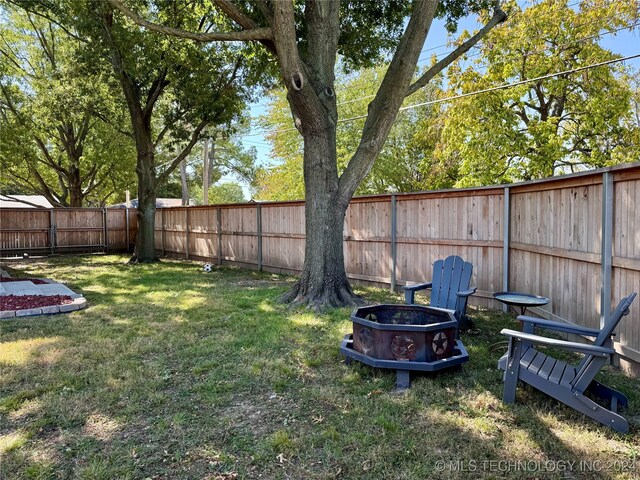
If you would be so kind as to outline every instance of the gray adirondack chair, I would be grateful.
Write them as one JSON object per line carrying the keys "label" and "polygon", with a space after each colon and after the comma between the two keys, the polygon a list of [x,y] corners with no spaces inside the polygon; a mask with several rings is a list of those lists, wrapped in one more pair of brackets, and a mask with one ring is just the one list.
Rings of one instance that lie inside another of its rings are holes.
{"label": "gray adirondack chair", "polygon": [[[619,406],[626,407],[628,403],[627,396],[594,380],[595,376],[614,352],[611,339],[614,330],[622,318],[629,313],[629,309],[637,294],[633,293],[622,300],[606,321],[604,327],[599,330],[523,316],[517,318],[523,322],[523,332],[505,329],[500,332],[509,337],[509,345],[507,353],[500,359],[498,365],[500,369],[505,370],[504,379],[503,402],[514,403],[518,379],[528,384],[599,422],[623,433],[628,432],[629,426],[627,420],[617,412]],[[591,337],[595,338],[593,345],[548,338],[533,334],[535,326],[546,329]],[[582,361],[576,366],[554,358],[539,351],[533,346],[547,346],[584,354]],[[608,409],[585,395],[586,392],[607,402]]]}
{"label": "gray adirondack chair", "polygon": [[405,304],[415,304],[415,292],[431,288],[430,306],[449,309],[454,311],[454,315],[460,324],[465,314],[468,297],[476,292],[477,288],[470,288],[473,267],[471,263],[464,261],[460,256],[450,256],[443,260],[437,260],[434,264],[432,282],[406,286],[404,288]]}

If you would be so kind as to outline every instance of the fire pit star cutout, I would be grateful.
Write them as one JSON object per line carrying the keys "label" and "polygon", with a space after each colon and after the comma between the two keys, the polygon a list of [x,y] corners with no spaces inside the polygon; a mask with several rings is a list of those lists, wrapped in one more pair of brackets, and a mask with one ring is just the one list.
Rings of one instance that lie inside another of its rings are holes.
{"label": "fire pit star cutout", "polygon": [[433,339],[432,345],[433,351],[437,354],[443,354],[446,350],[448,345],[448,341],[446,336],[443,332],[438,332]]}

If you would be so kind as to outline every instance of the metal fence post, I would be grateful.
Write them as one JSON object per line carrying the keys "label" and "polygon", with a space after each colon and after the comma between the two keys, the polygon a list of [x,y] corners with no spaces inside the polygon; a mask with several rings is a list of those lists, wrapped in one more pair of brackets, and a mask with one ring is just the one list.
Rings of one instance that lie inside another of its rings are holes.
{"label": "metal fence post", "polygon": [[165,235],[165,211],[163,207],[161,210],[161,241],[162,255],[163,257],[166,255],[166,251],[165,242],[166,244]]}
{"label": "metal fence post", "polygon": [[[510,191],[509,187],[504,187],[503,212],[503,272],[502,291],[509,291],[509,284],[510,266],[509,262],[510,234]],[[508,305],[504,304],[503,303],[502,308],[503,312],[508,312]]]}
{"label": "metal fence post", "polygon": [[612,261],[613,217],[614,200],[613,195],[614,186],[612,173],[604,172],[602,178],[602,197],[603,201],[602,206],[602,219],[601,260],[602,274],[601,287],[600,328],[604,326],[605,319],[611,310],[611,295]]}
{"label": "metal fence post", "polygon": [[262,262],[262,254],[263,256],[262,247],[262,223],[261,206],[258,202],[256,210],[257,222],[257,260],[258,270],[261,271],[263,267]]}
{"label": "metal fence post", "polygon": [[125,206],[125,227],[126,231],[125,233],[126,251],[130,253],[130,235],[129,214],[129,208]]}
{"label": "metal fence post", "polygon": [[391,194],[391,241],[390,245],[391,255],[391,269],[390,288],[392,292],[395,292],[397,281],[397,199],[395,194]]}
{"label": "metal fence post", "polygon": [[189,260],[190,256],[189,251],[189,227],[190,229],[189,220],[189,207],[183,207],[185,208],[186,218],[186,232],[185,251],[185,255],[187,260]]}
{"label": "metal fence post", "polygon": [[50,251],[52,255],[55,254],[56,235],[55,220],[55,213],[53,207],[50,211],[50,226],[49,235]]}
{"label": "metal fence post", "polygon": [[108,237],[107,210],[105,206],[103,209],[103,215],[104,245],[104,254],[108,253]]}
{"label": "metal fence post", "polygon": [[217,208],[217,222],[218,244],[218,265],[222,265],[222,240],[221,223],[222,225],[221,216],[221,209],[219,205]]}

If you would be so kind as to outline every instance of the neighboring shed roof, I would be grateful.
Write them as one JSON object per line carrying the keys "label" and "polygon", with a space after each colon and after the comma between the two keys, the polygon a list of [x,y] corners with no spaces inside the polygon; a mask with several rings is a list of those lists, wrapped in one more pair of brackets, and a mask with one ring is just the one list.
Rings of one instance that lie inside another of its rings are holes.
{"label": "neighboring shed roof", "polygon": [[0,195],[0,208],[53,208],[52,204],[42,195]]}

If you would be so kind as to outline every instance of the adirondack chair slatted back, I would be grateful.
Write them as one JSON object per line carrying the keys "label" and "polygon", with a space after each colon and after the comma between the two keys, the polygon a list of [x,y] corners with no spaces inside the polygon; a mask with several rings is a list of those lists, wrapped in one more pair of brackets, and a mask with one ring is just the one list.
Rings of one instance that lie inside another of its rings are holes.
{"label": "adirondack chair slatted back", "polygon": [[434,264],[432,282],[433,282],[430,303],[432,307],[444,308],[455,310],[457,319],[463,312],[466,301],[466,297],[461,304],[457,292],[469,289],[471,280],[473,267],[470,262],[465,262],[460,256],[450,256],[443,260],[437,260]]}
{"label": "adirondack chair slatted back", "polygon": [[594,345],[602,346],[612,334],[622,318],[629,313],[629,309],[635,298],[638,293],[632,293],[632,294],[622,299],[614,311],[609,315],[609,319],[606,321],[605,325],[598,336],[594,341]]}
{"label": "adirondack chair slatted back", "polygon": [[[614,311],[610,314],[608,319],[593,344],[597,346],[603,346],[611,336],[613,332],[620,322],[623,317],[629,313],[629,309],[637,294],[634,293],[622,299]],[[593,355],[586,355],[578,365],[576,369],[576,375],[572,383],[578,391],[583,391],[588,385],[593,377],[588,371],[593,361]]]}

